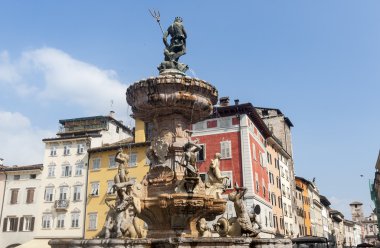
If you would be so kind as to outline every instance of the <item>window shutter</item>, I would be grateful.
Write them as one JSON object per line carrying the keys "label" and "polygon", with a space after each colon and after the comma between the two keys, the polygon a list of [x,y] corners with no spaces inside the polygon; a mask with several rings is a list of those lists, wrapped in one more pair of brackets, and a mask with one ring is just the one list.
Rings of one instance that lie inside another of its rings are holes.
{"label": "window shutter", "polygon": [[16,233],[18,225],[18,219],[20,218],[14,218],[16,219],[14,227],[15,228],[11,231],[15,231]]}
{"label": "window shutter", "polygon": [[6,232],[7,230],[7,226],[8,218],[4,218],[3,227],[3,232]]}
{"label": "window shutter", "polygon": [[30,203],[33,203],[34,201],[34,194],[35,190],[33,189],[31,189],[30,192]]}
{"label": "window shutter", "polygon": [[20,220],[19,231],[23,231],[23,229],[24,217],[21,217]]}
{"label": "window shutter", "polygon": [[32,217],[31,220],[31,229],[29,230],[34,231],[34,227],[35,217]]}

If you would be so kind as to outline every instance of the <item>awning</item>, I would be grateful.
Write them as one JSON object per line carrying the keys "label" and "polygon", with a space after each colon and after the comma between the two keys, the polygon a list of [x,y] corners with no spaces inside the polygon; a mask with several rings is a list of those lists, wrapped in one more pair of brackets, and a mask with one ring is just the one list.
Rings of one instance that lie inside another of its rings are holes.
{"label": "awning", "polygon": [[19,248],[51,248],[51,247],[48,243],[50,239],[33,239],[19,246],[16,247]]}

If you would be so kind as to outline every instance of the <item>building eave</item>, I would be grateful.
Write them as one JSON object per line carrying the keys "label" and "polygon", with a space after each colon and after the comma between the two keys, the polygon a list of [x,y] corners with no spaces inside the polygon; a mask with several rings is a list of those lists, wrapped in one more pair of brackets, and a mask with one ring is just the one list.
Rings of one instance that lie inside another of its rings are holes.
{"label": "building eave", "polygon": [[111,144],[111,145],[94,148],[89,149],[88,152],[90,154],[94,153],[108,151],[117,150],[120,148],[124,148],[122,149],[129,148],[142,147],[150,145],[151,142],[147,141],[148,142],[144,142],[132,143],[132,142],[120,144]]}
{"label": "building eave", "polygon": [[215,112],[208,119],[234,115],[245,114],[249,116],[249,117],[254,123],[265,139],[266,139],[271,136],[271,132],[270,131],[264,122],[256,111],[255,107],[250,103],[244,103],[242,104],[233,105],[225,106],[221,106],[215,107]]}
{"label": "building eave", "polygon": [[16,166],[6,166],[0,167],[0,171],[9,172],[18,171],[22,171],[39,170],[43,170],[43,164],[35,164],[31,165],[27,165],[21,166],[14,165]]}
{"label": "building eave", "polygon": [[50,142],[64,140],[76,140],[81,139],[94,138],[103,136],[100,134],[86,134],[86,135],[68,136],[58,137],[50,138],[46,138],[41,141],[46,142]]}

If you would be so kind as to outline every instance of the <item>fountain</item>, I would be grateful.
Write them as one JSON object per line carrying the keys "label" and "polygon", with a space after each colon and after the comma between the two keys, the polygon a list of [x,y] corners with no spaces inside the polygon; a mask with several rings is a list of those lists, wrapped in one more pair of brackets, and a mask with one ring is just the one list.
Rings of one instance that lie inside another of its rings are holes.
{"label": "fountain", "polygon": [[[179,58],[186,53],[186,32],[182,24],[182,18],[177,17],[164,34],[164,60],[158,67],[159,75],[138,81],[129,86],[126,93],[126,100],[132,108],[134,117],[153,125],[153,137],[147,155],[150,161],[150,169],[140,184],[128,178],[126,169],[129,157],[120,150],[115,159],[119,167],[118,173],[115,177],[116,202],[112,205],[100,239],[84,240],[53,240],[49,242],[54,248],[63,247],[250,247],[291,247],[291,240],[257,239],[260,229],[255,227],[255,216],[250,216],[243,201],[246,188],[235,185],[235,191],[228,196],[233,202],[238,216],[229,220],[220,218],[214,226],[215,232],[206,224],[225,212],[226,202],[220,194],[223,190],[222,178],[218,167],[220,155],[216,154],[209,171],[211,179],[204,184],[200,179],[196,163],[196,155],[201,147],[191,137],[191,125],[209,116],[212,112],[218,98],[217,89],[206,81],[184,75],[189,66],[178,62]],[[170,44],[166,41],[170,35]]]}

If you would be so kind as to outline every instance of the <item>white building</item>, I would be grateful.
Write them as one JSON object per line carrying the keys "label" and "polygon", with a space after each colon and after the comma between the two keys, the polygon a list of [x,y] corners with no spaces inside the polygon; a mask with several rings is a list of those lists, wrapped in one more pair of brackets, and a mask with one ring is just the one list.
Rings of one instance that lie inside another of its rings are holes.
{"label": "white building", "polygon": [[88,158],[87,151],[90,148],[97,147],[122,140],[131,136],[131,131],[120,122],[116,120],[111,116],[96,116],[92,117],[62,120],[59,121],[62,126],[56,137],[44,139],[45,147],[41,188],[42,192],[38,200],[40,203],[38,210],[36,222],[36,239],[65,238],[80,238],[84,237],[85,209],[86,200],[88,195],[86,187]]}
{"label": "white building", "polygon": [[0,168],[0,174],[1,174],[6,176],[2,210],[2,228],[0,234],[0,247],[13,247],[17,244],[22,244],[33,239],[35,232],[36,211],[38,208],[38,200],[41,195],[41,172],[43,168],[42,164],[35,165],[3,167]]}
{"label": "white building", "polygon": [[297,227],[295,220],[296,216],[294,214],[292,204],[292,191],[291,178],[291,174],[289,170],[288,162],[285,157],[279,155],[280,178],[282,197],[281,196],[283,208],[283,223],[279,223],[284,226],[285,233],[285,237],[296,237],[298,231],[296,231]]}

